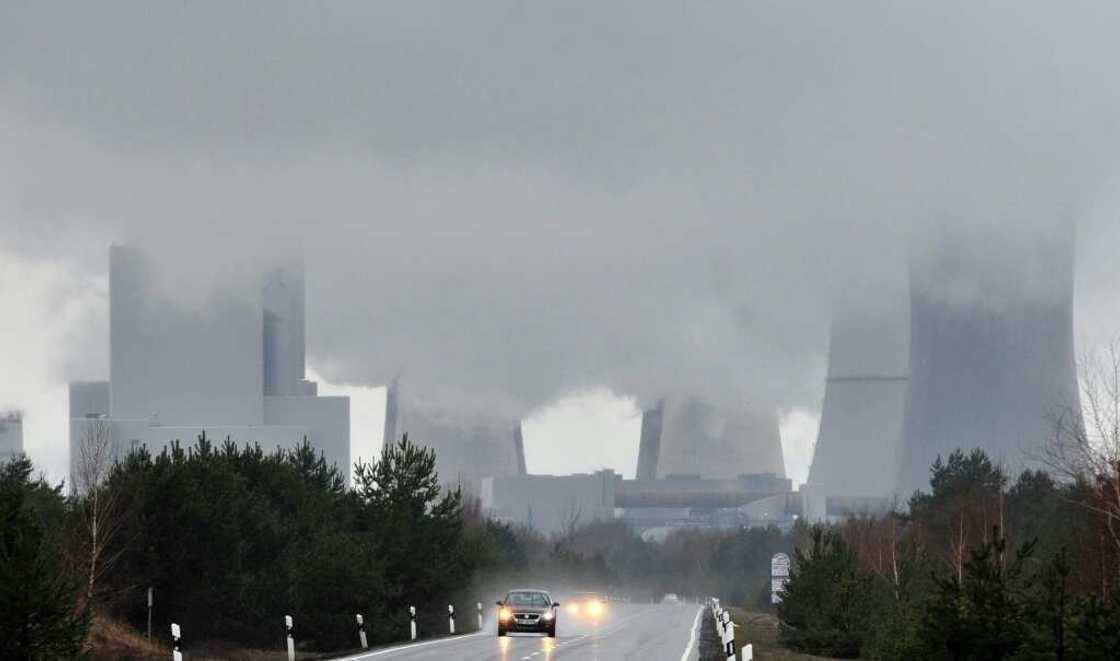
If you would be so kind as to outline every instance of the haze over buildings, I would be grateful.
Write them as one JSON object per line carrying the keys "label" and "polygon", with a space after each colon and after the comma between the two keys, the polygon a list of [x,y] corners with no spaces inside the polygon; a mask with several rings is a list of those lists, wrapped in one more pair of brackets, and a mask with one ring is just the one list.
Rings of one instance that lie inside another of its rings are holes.
{"label": "haze over buildings", "polygon": [[[0,5],[0,172],[0,307],[15,323],[0,324],[0,406],[22,409],[27,447],[57,478],[65,475],[66,383],[110,379],[106,248],[137,236],[163,249],[160,286],[190,300],[207,297],[250,259],[298,243],[308,266],[307,359],[329,383],[376,386],[405,373],[409,388],[462,421],[483,410],[502,422],[550,409],[594,391],[596,411],[617,421],[669,394],[695,396],[725,414],[757,402],[789,419],[812,420],[824,403],[832,303],[839,289],[874,298],[874,278],[863,277],[888,247],[942,224],[986,226],[991,232],[970,262],[998,262],[1009,237],[1034,232],[1039,217],[1079,223],[1077,340],[1087,349],[1120,330],[1116,277],[1120,87],[1112,83],[1119,54],[1120,5],[1019,1],[1014,8],[975,2],[710,3],[697,7],[656,0],[575,6],[493,0],[436,5],[422,0],[397,5],[341,0],[325,8],[300,2],[240,3],[212,10],[176,3],[154,11],[137,4],[11,2]],[[639,447],[636,418],[609,424],[612,436],[555,433],[540,446],[526,426],[528,466],[561,464],[573,452],[592,470],[602,441],[626,446],[613,467],[629,474]],[[791,475],[810,458],[809,442],[787,465]],[[938,250],[936,242],[914,240],[916,259]]]}

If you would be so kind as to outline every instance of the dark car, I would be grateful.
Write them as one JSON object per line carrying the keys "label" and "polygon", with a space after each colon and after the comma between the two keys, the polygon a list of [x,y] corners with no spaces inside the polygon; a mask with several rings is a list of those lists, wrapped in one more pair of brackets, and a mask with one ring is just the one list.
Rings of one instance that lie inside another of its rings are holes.
{"label": "dark car", "polygon": [[544,633],[551,637],[556,637],[556,625],[559,603],[554,601],[547,591],[533,589],[521,589],[508,592],[503,600],[498,602],[498,613],[497,636],[505,636],[510,632],[529,632]]}

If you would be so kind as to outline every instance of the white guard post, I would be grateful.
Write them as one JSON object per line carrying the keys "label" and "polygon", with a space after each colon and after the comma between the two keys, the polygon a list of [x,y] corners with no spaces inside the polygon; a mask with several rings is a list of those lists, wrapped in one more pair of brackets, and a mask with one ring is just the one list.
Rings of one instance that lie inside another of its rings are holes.
{"label": "white guard post", "polygon": [[448,606],[449,618],[449,630],[450,634],[455,634],[454,606],[449,604]]}
{"label": "white guard post", "polygon": [[483,625],[483,609],[480,601],[477,605],[477,609],[478,629],[482,631]]}
{"label": "white guard post", "polygon": [[360,642],[362,649],[368,649],[368,647],[363,615],[357,613],[356,618]]}
{"label": "white guard post", "polygon": [[411,640],[415,641],[417,637],[416,608],[413,606],[409,606],[410,618],[410,634]]}
{"label": "white guard post", "polygon": [[291,615],[285,615],[285,628],[288,657],[288,661],[295,661],[295,648],[294,643],[293,620]]}
{"label": "white guard post", "polygon": [[182,661],[181,636],[180,626],[175,623],[171,623],[172,649],[172,657],[173,661]]}
{"label": "white guard post", "polygon": [[725,619],[722,640],[727,661],[736,661],[735,643],[734,634],[734,629],[736,625],[731,621],[730,615],[726,610],[723,613]]}
{"label": "white guard post", "polygon": [[743,649],[743,661],[753,661],[753,644],[747,643]]}

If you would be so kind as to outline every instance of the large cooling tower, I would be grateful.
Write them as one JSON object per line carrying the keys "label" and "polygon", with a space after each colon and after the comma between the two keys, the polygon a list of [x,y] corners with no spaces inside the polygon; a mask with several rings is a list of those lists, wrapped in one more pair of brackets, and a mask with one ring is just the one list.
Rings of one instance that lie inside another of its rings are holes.
{"label": "large cooling tower", "polygon": [[864,497],[884,497],[893,494],[906,407],[909,331],[907,299],[904,290],[897,295],[879,293],[864,300],[838,303],[832,323],[826,389],[818,436],[808,482],[815,492],[833,496]]}
{"label": "large cooling tower", "polygon": [[785,471],[776,410],[752,410],[745,406],[733,411],[720,409],[693,396],[667,402],[663,413],[660,455],[658,475],[694,475],[714,479],[732,479],[744,474],[771,473],[784,477]]}
{"label": "large cooling tower", "polygon": [[911,266],[911,338],[908,407],[898,484],[903,495],[929,486],[929,467],[938,455],[945,456],[956,448],[981,448],[1013,474],[1033,464],[1054,432],[1054,416],[1079,411],[1072,329],[1073,264],[1072,229],[1059,227],[1052,234],[1026,237],[1020,234],[983,241],[947,241],[915,258]]}
{"label": "large cooling tower", "polygon": [[485,477],[519,475],[523,469],[516,448],[517,430],[511,430],[509,422],[481,414],[467,415],[441,411],[402,397],[399,382],[395,379],[388,389],[384,437],[399,440],[402,434],[407,434],[410,442],[436,450],[436,467],[442,483],[450,487],[461,486],[470,493],[478,494],[481,481]]}

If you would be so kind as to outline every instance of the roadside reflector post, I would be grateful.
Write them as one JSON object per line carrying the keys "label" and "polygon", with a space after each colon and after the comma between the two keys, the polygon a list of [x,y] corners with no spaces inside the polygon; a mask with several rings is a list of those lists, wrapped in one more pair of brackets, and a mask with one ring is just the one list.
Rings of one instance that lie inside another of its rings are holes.
{"label": "roadside reflector post", "polygon": [[482,631],[483,625],[483,610],[481,602],[477,602],[477,611],[478,629]]}
{"label": "roadside reflector post", "polygon": [[288,661],[295,661],[295,652],[293,626],[293,620],[291,615],[285,615],[285,628],[288,657]]}
{"label": "roadside reflector post", "polygon": [[172,657],[173,661],[182,661],[183,657],[182,654],[180,626],[176,623],[171,623],[172,649]]}
{"label": "roadside reflector post", "polygon": [[151,641],[152,621],[153,595],[153,588],[149,586],[147,594],[147,639]]}
{"label": "roadside reflector post", "polygon": [[454,606],[450,604],[448,605],[449,619],[449,630],[450,634],[455,634]]}
{"label": "roadside reflector post", "polygon": [[748,644],[744,645],[743,652],[743,661],[753,661],[753,644]]}
{"label": "roadside reflector post", "polygon": [[724,648],[727,661],[736,661],[734,630],[736,625],[730,620],[730,616],[725,612],[727,619],[724,630],[723,639]]}
{"label": "roadside reflector post", "polygon": [[356,618],[358,629],[360,644],[363,649],[368,649],[367,639],[366,634],[363,615],[357,613]]}
{"label": "roadside reflector post", "polygon": [[410,634],[411,640],[415,641],[417,637],[416,608],[413,606],[409,606],[410,616]]}

